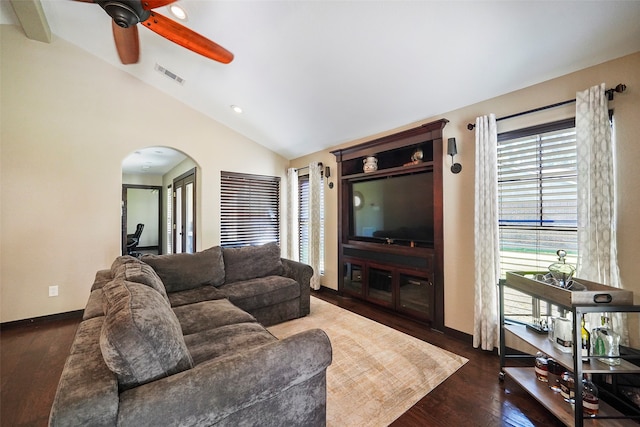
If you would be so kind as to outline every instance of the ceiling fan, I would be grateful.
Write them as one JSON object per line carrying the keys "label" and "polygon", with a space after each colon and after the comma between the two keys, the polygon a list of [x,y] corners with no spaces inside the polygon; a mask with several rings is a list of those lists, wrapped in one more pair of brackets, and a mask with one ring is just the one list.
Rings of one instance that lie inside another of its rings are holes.
{"label": "ceiling fan", "polygon": [[137,25],[139,23],[169,40],[203,56],[225,64],[233,61],[234,55],[223,47],[182,25],[152,10],[175,2],[177,0],[75,0],[90,3],[95,3],[101,6],[112,19],[113,36],[118,54],[122,63],[127,64],[137,63],[139,58],[139,39]]}

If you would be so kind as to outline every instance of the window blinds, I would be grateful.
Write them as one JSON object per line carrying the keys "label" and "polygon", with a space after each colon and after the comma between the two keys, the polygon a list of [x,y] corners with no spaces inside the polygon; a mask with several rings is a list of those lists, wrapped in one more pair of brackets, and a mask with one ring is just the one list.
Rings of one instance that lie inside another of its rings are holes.
{"label": "window blinds", "polygon": [[223,247],[237,246],[258,245],[270,242],[280,243],[280,214],[279,210],[280,202],[280,177],[275,177],[227,172],[221,172],[220,210],[221,232],[220,240]]}
{"label": "window blinds", "polygon": [[545,270],[556,258],[556,250],[565,249],[573,260],[577,254],[577,201],[576,140],[573,120],[566,120],[542,126],[530,128],[499,135],[498,142],[498,180],[501,265],[503,273],[510,270]]}

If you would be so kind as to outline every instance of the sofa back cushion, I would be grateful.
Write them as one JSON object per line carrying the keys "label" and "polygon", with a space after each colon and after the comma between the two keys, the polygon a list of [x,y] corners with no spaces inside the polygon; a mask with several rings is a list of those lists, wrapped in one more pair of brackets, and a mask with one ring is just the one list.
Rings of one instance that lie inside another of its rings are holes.
{"label": "sofa back cushion", "polygon": [[[131,258],[136,261],[126,260],[125,262],[114,268],[112,267],[113,279],[122,279],[126,281],[138,283],[149,286],[155,290],[169,303],[169,301],[164,284],[158,275],[152,267],[134,257],[126,256],[127,258]],[[121,259],[125,257],[117,257]]]}
{"label": "sofa back cushion", "polygon": [[173,292],[191,289],[206,285],[211,285],[218,286],[224,284],[225,274],[225,270],[221,248],[217,246],[203,251],[191,254],[189,253],[158,255],[146,254],[142,256],[141,260],[151,266],[156,272],[164,284],[167,292]]}
{"label": "sofa back cushion", "polygon": [[223,253],[225,268],[225,283],[228,283],[273,275],[283,275],[284,269],[281,259],[281,254],[280,247],[275,243],[268,243],[260,246],[250,246],[235,248],[224,248]]}
{"label": "sofa back cushion", "polygon": [[186,346],[179,322],[171,308],[158,292],[146,285],[116,279],[103,286],[103,296],[106,301],[107,310],[100,337],[100,348],[106,364],[117,376],[120,389],[124,390],[189,369],[194,365]]}

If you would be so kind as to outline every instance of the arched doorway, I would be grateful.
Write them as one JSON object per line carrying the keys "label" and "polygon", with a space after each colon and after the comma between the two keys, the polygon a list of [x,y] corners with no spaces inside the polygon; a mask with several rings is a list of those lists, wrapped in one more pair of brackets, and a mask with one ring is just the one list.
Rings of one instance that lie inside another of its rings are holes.
{"label": "arched doorway", "polygon": [[[128,155],[122,162],[122,186],[123,190],[122,205],[122,224],[121,228],[122,242],[122,253],[126,254],[131,251],[127,248],[127,235],[132,234],[139,223],[144,223],[144,229],[137,249],[133,255],[139,255],[143,253],[155,253],[159,254],[175,252],[177,248],[174,241],[173,224],[177,214],[174,202],[174,180],[192,170],[194,175],[197,165],[193,159],[184,153],[169,147],[154,146],[139,149]],[[191,196],[193,214],[195,215],[196,195],[195,190]],[[182,245],[180,252],[186,252],[189,248],[195,252],[195,244],[188,248]],[[193,222],[192,235],[195,236],[195,222]]]}

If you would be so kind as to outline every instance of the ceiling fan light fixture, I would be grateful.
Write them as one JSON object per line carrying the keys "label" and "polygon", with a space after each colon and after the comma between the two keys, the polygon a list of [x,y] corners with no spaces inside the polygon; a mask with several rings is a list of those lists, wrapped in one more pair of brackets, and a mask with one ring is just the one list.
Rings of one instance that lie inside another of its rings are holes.
{"label": "ceiling fan light fixture", "polygon": [[188,17],[186,12],[184,8],[179,5],[173,4],[169,6],[168,7],[168,8],[171,14],[176,18],[182,21],[187,21]]}

